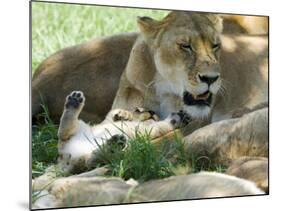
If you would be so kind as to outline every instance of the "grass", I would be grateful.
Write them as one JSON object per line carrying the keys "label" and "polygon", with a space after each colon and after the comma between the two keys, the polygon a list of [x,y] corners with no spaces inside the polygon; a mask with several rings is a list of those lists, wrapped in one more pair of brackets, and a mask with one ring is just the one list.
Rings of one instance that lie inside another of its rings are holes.
{"label": "grass", "polygon": [[149,134],[140,134],[136,131],[136,137],[132,140],[128,140],[128,145],[126,149],[120,156],[114,159],[110,159],[109,166],[113,176],[119,176],[127,180],[131,178],[141,181],[146,181],[151,179],[162,178],[167,177],[173,175],[172,168],[171,170],[172,165],[165,155],[162,151],[151,144],[151,139]]}
{"label": "grass", "polygon": [[167,11],[144,9],[118,8],[111,7],[76,5],[49,3],[33,2],[32,5],[32,72],[36,72],[36,67],[46,58],[57,51],[65,47],[81,43],[96,37],[116,34],[126,32],[133,32],[138,31],[136,20],[136,16],[150,16],[156,19],[160,19],[167,14]]}
{"label": "grass", "polygon": [[41,119],[45,120],[43,122],[38,124],[39,125],[32,125],[32,177],[36,177],[41,175],[43,174],[45,169],[50,165],[55,163],[57,159],[58,154],[57,147],[57,134],[58,126],[55,124],[53,122],[49,116],[48,108],[44,105],[42,106],[44,111],[41,115]]}
{"label": "grass", "polygon": [[[226,167],[221,166],[203,165],[199,161],[206,158],[200,158],[192,156],[192,154],[187,155],[184,149],[184,145],[181,139],[175,135],[172,141],[163,141],[162,145],[157,147],[151,143],[151,139],[149,133],[141,134],[136,131],[135,138],[128,141],[124,151],[122,144],[120,146],[120,141],[115,139],[110,145],[105,145],[101,146],[97,159],[100,167],[104,165],[109,168],[110,176],[117,176],[127,180],[128,179],[133,178],[141,182],[153,179],[168,177],[173,175],[177,175],[198,172],[202,170],[224,172]],[[54,124],[48,114],[48,109],[44,106],[44,111],[41,118],[45,120],[43,124],[33,126],[32,135],[32,178],[37,177],[43,174],[45,169],[49,166],[56,163],[58,153],[57,152],[57,135],[58,125]]]}
{"label": "grass", "polygon": [[[32,2],[32,72],[34,73],[39,64],[46,58],[57,51],[65,47],[81,43],[88,40],[96,37],[126,32],[138,31],[136,21],[136,16],[150,16],[154,18],[159,19],[166,15],[167,11],[105,7],[46,3]],[[171,144],[163,144],[159,149],[151,144],[149,134],[137,134],[135,140],[131,140],[126,150],[122,151],[117,146],[112,154],[112,148],[105,150],[102,157],[103,161],[111,170],[111,175],[121,177],[127,179],[132,177],[140,181],[144,181],[188,172],[196,172],[202,169],[206,170],[215,168],[208,166],[199,166],[196,158],[186,157],[181,140],[177,139]],[[44,105],[44,112],[42,115],[43,123],[32,126],[32,177],[40,176],[48,166],[56,163],[58,153],[57,150],[57,132],[58,126],[50,118],[48,114],[48,108]],[[220,171],[224,171],[223,167],[216,167]]]}
{"label": "grass", "polygon": [[[136,130],[135,138],[128,141],[124,151],[121,141],[115,138],[110,145],[106,145],[100,146],[100,151],[97,156],[96,160],[99,167],[104,165],[109,168],[110,176],[115,176],[120,177],[126,180],[132,178],[141,182],[148,181],[148,180],[168,177],[173,175],[177,175],[200,172],[201,170],[210,171],[224,172],[226,168],[225,166],[212,165],[211,162],[200,162],[209,158],[205,157],[196,157],[192,155],[192,153],[187,154],[184,148],[184,144],[180,138],[175,135],[172,142],[167,140],[162,142],[162,145],[158,146],[153,145],[149,133],[141,134]],[[42,124],[33,126],[32,135],[32,178],[37,177],[43,174],[45,169],[49,166],[56,163],[58,154],[57,149],[57,135],[58,125],[53,123],[48,114],[48,109],[43,105],[44,111],[41,118],[45,120]]]}
{"label": "grass", "polygon": [[[151,139],[149,133],[141,134],[136,129],[134,138],[128,140],[126,146],[120,146],[119,136],[112,141],[110,145],[106,145],[100,146],[99,152],[95,154],[96,158],[95,161],[101,165],[105,165],[109,170],[109,176],[117,176],[122,178],[126,180],[132,178],[141,182],[153,179],[162,178],[170,176],[175,175],[175,171],[177,166],[182,166],[186,161],[185,154],[177,153],[183,150],[182,146],[179,141],[172,142],[173,146],[165,144],[159,147],[152,144]],[[174,156],[175,154],[180,155],[175,160]],[[177,140],[176,136],[174,140]],[[162,143],[168,143],[167,141]]]}
{"label": "grass", "polygon": [[[75,45],[99,36],[111,35],[126,32],[138,31],[136,21],[136,16],[150,16],[158,19],[164,16],[168,12],[155,10],[135,9],[121,8],[94,6],[61,4],[53,3],[32,2],[32,74],[41,62],[49,56],[59,50],[68,46]],[[57,132],[58,126],[53,123],[48,114],[48,109],[44,107],[45,111],[43,115],[44,123],[32,126],[32,177],[40,176],[48,166],[56,162],[57,156]]]}

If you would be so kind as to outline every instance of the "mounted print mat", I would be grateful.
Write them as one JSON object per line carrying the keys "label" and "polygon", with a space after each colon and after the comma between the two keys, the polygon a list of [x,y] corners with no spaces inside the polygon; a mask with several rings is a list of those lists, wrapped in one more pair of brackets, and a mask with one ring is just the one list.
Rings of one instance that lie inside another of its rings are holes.
{"label": "mounted print mat", "polygon": [[269,194],[268,179],[268,140],[268,31],[269,17],[263,16],[241,15],[188,11],[175,11],[107,6],[42,2],[31,2],[31,38],[32,104],[31,176],[30,205],[31,209],[42,209],[124,204],[243,196],[264,195]]}

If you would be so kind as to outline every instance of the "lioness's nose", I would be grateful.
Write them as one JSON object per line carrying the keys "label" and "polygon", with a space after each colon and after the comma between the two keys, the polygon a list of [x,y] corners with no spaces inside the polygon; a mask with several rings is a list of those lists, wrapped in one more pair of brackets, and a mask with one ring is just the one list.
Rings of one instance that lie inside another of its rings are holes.
{"label": "lioness's nose", "polygon": [[199,78],[201,82],[208,83],[206,84],[210,85],[216,81],[217,81],[217,80],[219,77],[219,75],[206,75],[208,74],[204,75],[199,74]]}

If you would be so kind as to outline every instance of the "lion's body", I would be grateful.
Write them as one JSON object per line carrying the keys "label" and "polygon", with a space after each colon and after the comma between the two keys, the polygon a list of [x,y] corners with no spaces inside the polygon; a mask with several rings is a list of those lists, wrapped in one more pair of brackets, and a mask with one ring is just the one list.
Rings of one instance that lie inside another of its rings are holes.
{"label": "lion's body", "polygon": [[268,176],[269,173],[268,168],[269,164],[268,163],[268,158],[264,157],[241,157],[233,162],[229,168],[227,169],[226,174],[232,175],[237,177],[242,178],[255,182],[258,187],[267,193],[268,193],[269,189]]}
{"label": "lion's body", "polygon": [[[49,109],[50,115],[57,123],[61,115],[64,102],[64,98],[70,91],[78,89],[86,93],[87,100],[87,104],[81,114],[83,120],[97,123],[103,120],[111,107],[117,91],[119,87],[119,81],[128,61],[132,47],[140,35],[136,33],[134,34],[125,34],[93,40],[80,45],[65,49],[51,56],[42,63],[36,71],[33,77],[32,84],[32,115],[34,116],[41,112],[40,106],[41,102],[40,93]],[[239,34],[234,36],[228,35],[222,36],[221,71],[223,81],[222,83],[225,88],[224,95],[224,99],[219,96],[214,107],[215,112],[214,116],[214,120],[227,118],[233,110],[245,106],[250,107],[263,101],[267,101],[268,83],[268,79],[267,54],[268,48],[267,44],[268,40],[266,36],[252,36]],[[122,97],[125,99],[134,92],[136,97],[139,94],[124,76],[119,88],[130,87]],[[146,100],[145,106],[158,110],[159,101],[163,102],[163,98],[159,99],[151,92],[150,101]],[[139,80],[148,80],[137,75],[145,76],[151,79],[154,75],[153,69],[149,68],[150,71],[135,73],[136,69],[129,71]],[[129,105],[138,104],[138,97],[129,98]],[[176,96],[171,96],[167,100],[176,104],[177,100]],[[119,100],[118,104],[127,104],[126,100]],[[137,62],[137,65],[143,65],[143,62]],[[115,107],[119,107],[115,99]],[[123,108],[128,105],[122,105]],[[167,84],[163,84],[164,88]]]}
{"label": "lion's body", "polygon": [[[223,94],[218,96],[217,102],[214,108],[215,119],[221,119],[231,116],[231,112],[242,107],[252,107],[259,103],[268,101],[268,69],[267,38],[263,36],[247,36],[242,35],[238,36],[223,36],[222,39],[223,52],[221,54],[221,60],[223,84],[225,90]],[[134,106],[140,106],[149,107],[155,111],[159,111],[160,101],[164,100],[156,97],[152,91],[151,93],[150,102],[146,98],[146,103],[138,104],[136,103],[143,101],[141,98],[140,92],[134,89],[135,82],[141,79],[142,75],[151,79],[153,79],[155,72],[150,72],[148,71],[143,73],[139,72],[134,75],[136,81],[129,82],[125,75],[120,84],[120,88],[128,87],[126,95],[121,95],[121,98],[126,99],[125,96],[131,101],[135,102]],[[113,105],[113,108],[129,108],[129,102],[120,100]],[[181,102],[177,103],[177,101],[183,101],[176,96],[170,96],[173,103],[180,105]],[[136,92],[136,100],[129,97],[132,92]],[[141,62],[140,64],[136,64],[136,66],[142,66]]]}
{"label": "lion's body", "polygon": [[[154,111],[162,118],[165,118],[169,113],[183,109],[191,115],[199,118],[207,116],[212,113],[211,119],[215,121],[231,117],[232,112],[242,107],[251,108],[258,104],[268,101],[268,41],[266,36],[221,36],[222,47],[222,51],[219,59],[207,49],[209,45],[212,36],[212,32],[201,30],[195,27],[191,27],[193,31],[174,32],[180,27],[177,27],[177,18],[186,18],[186,23],[194,21],[194,25],[200,24],[207,27],[208,23],[203,23],[201,18],[197,23],[196,18],[182,17],[180,15],[170,22],[167,27],[159,30],[161,34],[156,36],[147,42],[146,34],[139,37],[133,46],[127,66],[121,77],[119,88],[115,99],[112,108],[131,109],[135,107],[144,107]],[[173,46],[165,45],[167,39],[172,42],[181,36],[185,36],[190,37],[192,33],[201,35],[194,38],[196,55],[189,55],[189,57],[182,57],[179,52],[175,50]],[[213,95],[213,103],[209,106],[188,106],[184,101],[184,97],[186,90],[193,95],[203,94],[206,90]],[[197,76],[201,74],[220,74],[219,80],[210,85],[207,90],[205,83],[201,83]],[[167,23],[158,23],[162,25]],[[171,29],[170,25],[175,28]],[[189,27],[188,23],[185,27]],[[217,70],[220,66],[221,70]]]}
{"label": "lion's body", "polygon": [[[180,123],[184,122],[184,112],[196,119],[215,121],[231,118],[236,111],[253,111],[268,101],[268,40],[266,36],[232,35],[221,35],[222,25],[220,18],[209,14],[199,14],[179,12],[173,12],[161,21],[156,21],[147,17],[139,18],[138,22],[141,30],[141,34],[125,34],[97,40],[78,46],[66,49],[52,56],[41,64],[34,76],[32,84],[32,92],[33,116],[40,111],[40,101],[39,92],[46,99],[52,118],[61,116],[65,97],[71,90],[80,90],[85,93],[87,100],[86,106],[82,111],[85,99],[82,92],[73,92],[67,97],[61,119],[58,133],[59,141],[58,149],[59,153],[59,163],[65,172],[75,173],[90,169],[95,161],[95,153],[99,146],[107,143],[112,137],[127,134],[132,138],[136,129],[143,134],[149,130],[152,139],[169,133],[179,127]],[[267,156],[268,118],[267,108],[238,119],[222,121],[200,129],[184,138],[186,154],[198,152],[203,157],[210,155],[217,156],[216,163],[233,159],[240,155]],[[200,173],[193,177],[189,176],[192,182],[187,184],[181,183],[194,190],[178,199],[188,198],[258,194],[263,193],[252,183],[229,176],[213,174],[216,183],[220,184],[223,179],[227,179],[223,186],[215,186],[209,179],[209,173]],[[131,119],[135,107],[141,107],[154,112],[161,117],[160,121],[153,120],[141,121]],[[152,200],[168,200],[174,195],[174,191],[167,190],[164,198],[153,198],[155,192],[152,192]],[[229,192],[222,192],[214,195],[214,190],[220,190],[226,184],[234,188]],[[200,178],[208,182],[203,188],[191,185]],[[102,123],[93,127],[78,119],[79,114],[83,120]],[[163,189],[160,182],[153,190]],[[147,189],[139,188],[140,192],[147,194]],[[151,190],[151,183],[146,186]]]}
{"label": "lion's body", "polygon": [[[104,122],[95,127],[91,127],[77,119],[83,108],[69,109],[67,105],[77,106],[80,102],[84,103],[82,93],[67,97],[65,108],[61,120],[58,134],[61,144],[59,150],[65,160],[69,154],[74,163],[82,163],[78,160],[85,155],[88,159],[91,155],[92,150],[89,142],[93,140],[101,145],[104,140],[109,140],[111,136],[126,134],[133,134],[138,126],[143,134],[145,130],[152,131],[152,139],[174,130],[167,119],[171,113],[183,111],[196,120],[200,119],[216,121],[233,117],[232,113],[241,108],[251,108],[268,101],[267,54],[267,41],[265,37],[221,37],[222,26],[220,20],[217,16],[191,13],[171,13],[161,21],[155,21],[149,18],[141,18],[137,21],[142,31],[132,48],[126,68],[122,74],[118,90],[110,112]],[[128,115],[138,106],[154,112],[163,120],[155,123],[134,122]],[[108,119],[112,120],[112,113],[119,109],[126,112],[120,116],[128,121],[123,127],[123,122],[117,122],[115,127],[108,123]],[[220,55],[220,42],[222,42],[224,52]],[[191,124],[192,130],[199,127]],[[99,93],[100,87],[92,91]],[[81,143],[81,153],[79,149],[79,143]],[[179,43],[184,42],[183,48]],[[90,107],[95,110],[93,103]]]}
{"label": "lion's body", "polygon": [[79,45],[63,49],[45,60],[38,68],[34,74],[32,82],[32,115],[34,116],[42,112],[41,104],[42,102],[40,95],[41,95],[49,110],[51,118],[56,122],[58,122],[63,110],[65,96],[73,90],[80,90],[86,93],[87,100],[87,104],[80,116],[87,121],[100,122],[103,120],[110,109],[118,87],[120,77],[126,65],[131,48],[137,36],[137,33],[128,33],[115,36],[95,39]]}
{"label": "lion's body", "polygon": [[213,110],[212,119],[214,121],[231,117],[232,112],[240,108],[252,108],[260,104],[268,101],[268,40],[266,36],[236,36],[234,37],[226,36],[222,38],[224,51],[221,55],[221,67],[222,69],[221,76],[223,80],[222,84],[224,88],[223,92],[217,96],[216,103]]}
{"label": "lion's body", "polygon": [[[257,187],[253,182],[220,173],[210,172],[200,172],[187,175],[178,176],[174,176],[167,178],[154,180],[138,184],[131,184],[127,181],[124,181],[119,178],[97,177],[89,177],[81,175],[77,175],[66,178],[60,178],[45,186],[43,192],[39,185],[35,185],[35,190],[41,190],[40,196],[33,204],[33,208],[41,209],[63,207],[72,207],[90,205],[88,206],[107,204],[133,203],[178,200],[198,199],[218,197],[229,197],[251,195],[264,195],[264,192]],[[35,184],[40,184],[40,178],[38,178]]]}
{"label": "lion's body", "polygon": [[224,33],[229,34],[234,34],[241,33],[255,35],[267,35],[269,30],[269,18],[266,16],[254,16],[234,15],[223,15],[224,23]]}

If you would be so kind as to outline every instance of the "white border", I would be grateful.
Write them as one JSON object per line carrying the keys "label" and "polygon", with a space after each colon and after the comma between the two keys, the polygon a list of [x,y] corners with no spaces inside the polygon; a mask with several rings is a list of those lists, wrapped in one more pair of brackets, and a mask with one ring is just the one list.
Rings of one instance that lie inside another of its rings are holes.
{"label": "white border", "polygon": [[[29,171],[28,166],[29,124],[29,67],[29,24],[28,1],[6,1],[1,2],[0,11],[1,30],[0,35],[1,48],[0,53],[1,89],[0,102],[1,114],[0,119],[1,127],[1,151],[0,155],[1,167],[0,179],[1,195],[1,210],[26,210],[28,207],[28,185]],[[163,210],[221,210],[225,211],[250,210],[270,210],[271,207],[280,207],[280,161],[281,140],[279,140],[280,121],[278,118],[280,115],[280,89],[281,68],[279,64],[281,59],[280,46],[280,40],[281,36],[280,31],[280,8],[277,0],[210,0],[174,0],[170,1],[166,0],[136,0],[132,1],[118,0],[72,0],[65,0],[69,2],[92,3],[114,5],[123,5],[140,7],[179,9],[202,11],[268,15],[270,16],[270,82],[270,151],[271,155],[270,170],[270,196],[221,199],[175,202],[99,207],[90,208],[66,209],[69,210],[121,210],[125,211],[149,209]]]}

